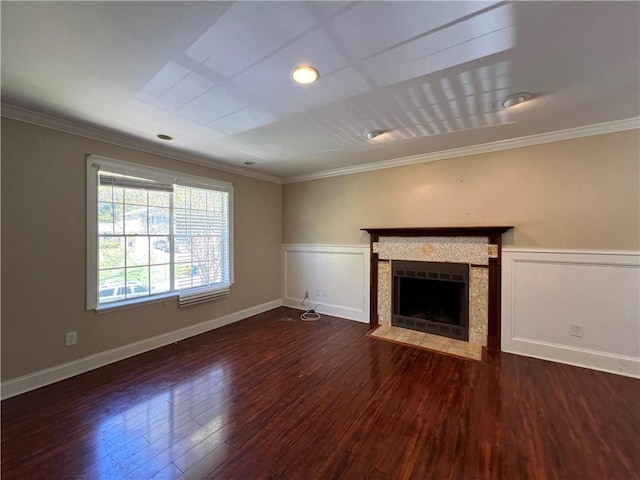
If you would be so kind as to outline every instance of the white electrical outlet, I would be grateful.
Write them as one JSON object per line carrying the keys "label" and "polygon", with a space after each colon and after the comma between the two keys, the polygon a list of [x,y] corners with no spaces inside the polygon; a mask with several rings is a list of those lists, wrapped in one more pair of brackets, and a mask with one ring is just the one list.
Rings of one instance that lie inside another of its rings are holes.
{"label": "white electrical outlet", "polygon": [[73,332],[69,332],[65,333],[65,346],[69,346],[74,345],[77,343],[77,332],[75,331],[71,331]]}
{"label": "white electrical outlet", "polygon": [[325,289],[322,289],[322,297],[327,298],[328,296],[328,291],[325,287]]}
{"label": "white electrical outlet", "polygon": [[573,323],[570,326],[570,332],[571,336],[578,337],[583,337],[584,333],[584,325]]}

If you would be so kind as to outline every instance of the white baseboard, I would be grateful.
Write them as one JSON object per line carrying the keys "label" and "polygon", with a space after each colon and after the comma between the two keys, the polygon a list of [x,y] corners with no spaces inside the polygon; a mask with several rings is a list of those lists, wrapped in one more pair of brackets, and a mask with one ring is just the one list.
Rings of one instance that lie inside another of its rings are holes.
{"label": "white baseboard", "polygon": [[126,345],[43,370],[3,382],[0,386],[2,400],[9,398],[86,372],[184,339],[236,322],[257,314],[262,313],[283,305],[281,298],[221,317]]}
{"label": "white baseboard", "polygon": [[[503,253],[502,278],[502,326],[501,347],[503,351],[632,377],[640,378],[640,252],[523,249],[519,248],[504,248]],[[573,323],[583,328],[582,336],[573,336],[571,329]]]}
{"label": "white baseboard", "polygon": [[605,372],[636,378],[640,378],[640,359],[596,351],[525,339],[513,338],[507,349],[503,347],[502,351],[515,354],[582,367]]}
{"label": "white baseboard", "polygon": [[289,298],[285,298],[282,305],[304,311],[308,310],[312,308],[317,311],[320,315],[324,314],[368,324],[370,322],[365,318],[363,318],[361,310],[348,308],[319,302],[310,302],[311,306],[307,307],[300,306],[302,299]]}

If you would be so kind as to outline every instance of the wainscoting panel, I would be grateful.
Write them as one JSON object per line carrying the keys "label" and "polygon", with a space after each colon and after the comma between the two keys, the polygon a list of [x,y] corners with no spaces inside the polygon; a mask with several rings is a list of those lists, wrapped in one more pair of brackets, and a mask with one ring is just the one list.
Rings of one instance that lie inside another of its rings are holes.
{"label": "wainscoting panel", "polygon": [[286,244],[282,246],[283,276],[283,301],[284,305],[300,309],[308,309],[301,305],[305,292],[309,292],[309,300],[305,303],[315,308],[318,312],[367,323],[369,322],[369,245],[320,245]]}
{"label": "wainscoting panel", "polygon": [[635,252],[600,252],[503,249],[502,292],[502,351],[545,359],[640,378],[640,254]]}

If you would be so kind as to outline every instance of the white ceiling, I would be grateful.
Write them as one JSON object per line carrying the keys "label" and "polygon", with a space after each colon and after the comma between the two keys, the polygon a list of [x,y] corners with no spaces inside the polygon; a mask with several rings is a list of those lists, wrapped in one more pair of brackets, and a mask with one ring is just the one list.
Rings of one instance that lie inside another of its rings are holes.
{"label": "white ceiling", "polygon": [[[2,103],[146,140],[197,158],[285,178],[613,121],[640,117],[640,2],[80,2],[10,2],[1,2],[2,34]],[[307,62],[320,70],[320,81],[304,87],[289,80],[293,66]],[[532,92],[532,100],[506,111],[498,107],[499,98],[521,91]],[[388,132],[372,141],[365,140],[365,131],[377,128]],[[156,139],[159,132],[176,138],[169,143]]]}

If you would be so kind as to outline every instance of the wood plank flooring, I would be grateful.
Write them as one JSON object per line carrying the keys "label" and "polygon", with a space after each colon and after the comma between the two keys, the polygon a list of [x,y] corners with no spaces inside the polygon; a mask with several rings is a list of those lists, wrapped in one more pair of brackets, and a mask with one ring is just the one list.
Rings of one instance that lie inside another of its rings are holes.
{"label": "wood plank flooring", "polygon": [[283,307],[181,342],[149,352],[2,402],[1,479],[136,479],[311,479],[640,479],[640,380],[506,354],[498,354],[490,365],[382,341],[366,336],[368,325],[325,316],[319,322],[301,322],[298,311]]}

